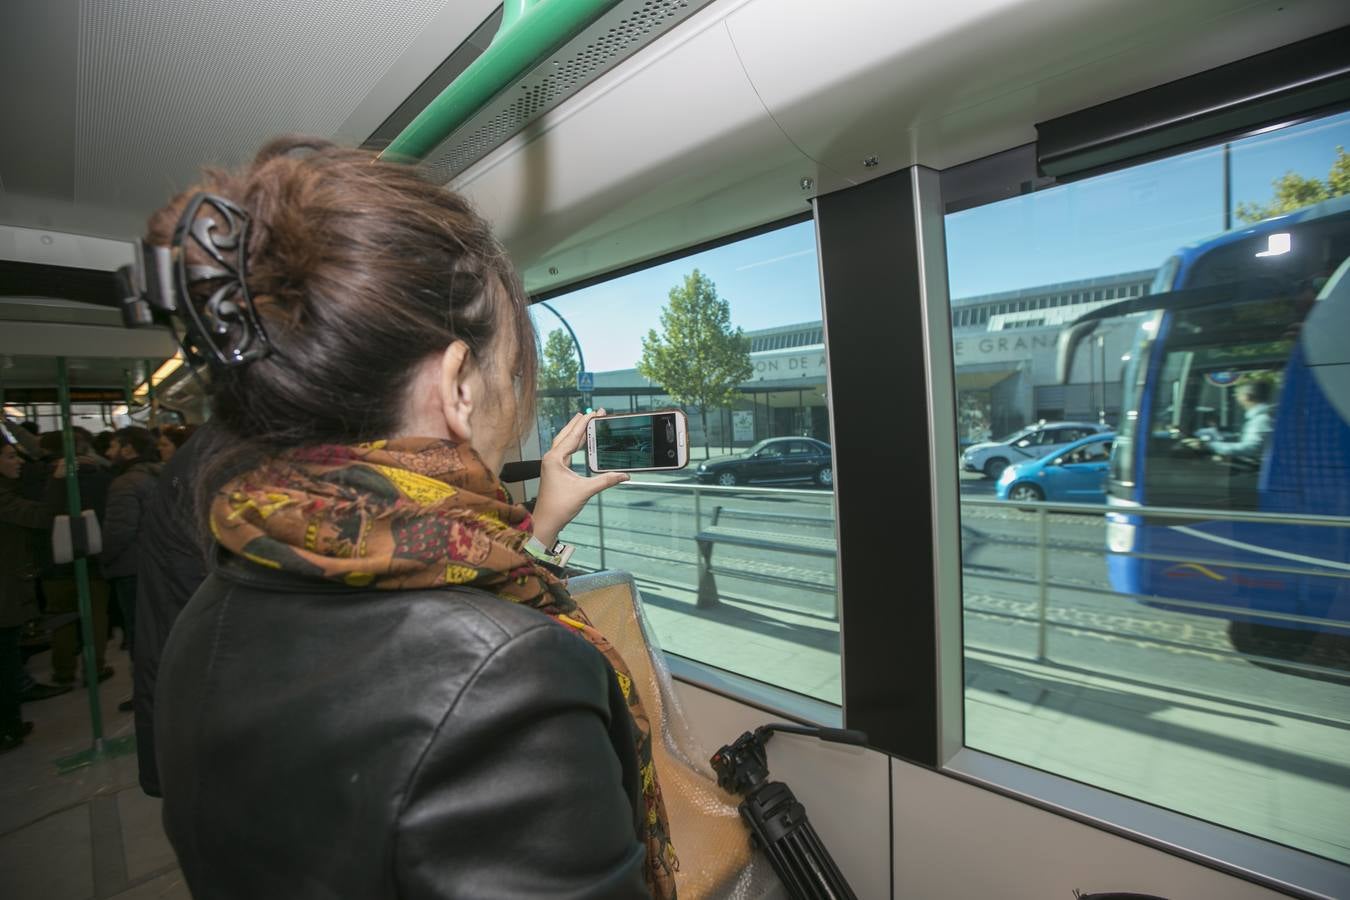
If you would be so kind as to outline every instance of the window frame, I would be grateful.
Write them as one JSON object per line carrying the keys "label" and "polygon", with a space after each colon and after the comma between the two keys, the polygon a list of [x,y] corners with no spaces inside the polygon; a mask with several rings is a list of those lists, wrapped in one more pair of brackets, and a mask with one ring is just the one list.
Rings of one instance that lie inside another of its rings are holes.
{"label": "window frame", "polygon": [[[943,737],[941,758],[936,768],[940,773],[1278,891],[1306,897],[1336,896],[1350,877],[1350,866],[1298,849],[964,746],[964,689],[954,699],[943,691],[938,730]],[[1055,186],[1055,180],[1042,177],[1027,160],[1026,146],[942,171],[941,190],[960,196],[965,183],[1002,177],[1007,189],[993,201]],[[938,583],[940,618],[960,617],[963,602],[960,569],[960,541],[934,541],[935,567],[941,570],[956,568],[956,578]],[[933,395],[955,390],[955,368],[930,370],[929,390]],[[945,243],[923,245],[923,268],[947,270]],[[962,659],[964,643],[951,648],[945,634],[938,632],[939,670],[951,669],[950,654]],[[948,210],[938,198],[935,209],[925,207],[916,214],[942,222],[946,212],[988,205],[984,203],[965,203]],[[951,342],[951,334],[925,333],[930,352]],[[946,458],[956,456],[954,449],[935,454],[932,464],[935,474],[948,467]],[[959,521],[959,497],[951,510],[938,508],[935,534],[947,515]],[[933,323],[945,322],[946,311],[939,305]],[[1143,159],[1121,165],[1116,171],[1132,168]],[[1197,149],[1190,144],[1165,155]],[[1071,295],[1086,300],[1090,291]],[[961,734],[959,746],[949,739]]]}

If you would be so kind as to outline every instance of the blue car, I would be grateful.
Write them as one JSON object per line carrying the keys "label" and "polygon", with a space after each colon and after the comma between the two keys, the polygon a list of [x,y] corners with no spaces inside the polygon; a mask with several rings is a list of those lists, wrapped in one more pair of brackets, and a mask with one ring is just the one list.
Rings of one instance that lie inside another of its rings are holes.
{"label": "blue car", "polygon": [[1104,503],[1108,464],[1114,433],[1106,432],[1091,435],[1073,442],[1046,457],[1010,465],[1001,473],[996,486],[996,494],[999,499],[1015,501],[1043,501],[1077,503]]}

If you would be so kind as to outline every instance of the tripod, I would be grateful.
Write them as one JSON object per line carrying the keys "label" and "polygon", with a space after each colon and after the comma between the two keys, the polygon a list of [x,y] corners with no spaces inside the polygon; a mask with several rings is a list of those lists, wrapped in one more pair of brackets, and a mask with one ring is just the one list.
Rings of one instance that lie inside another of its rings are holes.
{"label": "tripod", "polygon": [[785,784],[768,780],[766,744],[774,732],[802,734],[828,741],[865,746],[866,734],[853,730],[771,723],[744,734],[734,742],[721,748],[710,761],[718,777],[718,785],[730,793],[745,795],[738,809],[751,831],[754,841],[766,853],[774,870],[794,900],[857,900],[855,895],[809,821],[804,807]]}

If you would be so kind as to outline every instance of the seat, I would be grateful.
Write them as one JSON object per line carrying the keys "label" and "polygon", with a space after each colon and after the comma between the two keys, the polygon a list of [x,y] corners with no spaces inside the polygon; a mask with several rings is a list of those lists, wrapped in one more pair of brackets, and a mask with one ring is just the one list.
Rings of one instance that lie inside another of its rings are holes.
{"label": "seat", "polygon": [[738,800],[720,789],[706,761],[711,754],[696,744],[673,693],[670,677],[641,615],[633,576],[622,572],[603,572],[571,578],[568,590],[596,628],[610,640],[629,667],[658,740],[653,740],[653,758],[667,809],[672,841],[681,864],[675,879],[680,900],[762,897],[773,877],[766,860],[753,856],[749,832],[738,815]]}

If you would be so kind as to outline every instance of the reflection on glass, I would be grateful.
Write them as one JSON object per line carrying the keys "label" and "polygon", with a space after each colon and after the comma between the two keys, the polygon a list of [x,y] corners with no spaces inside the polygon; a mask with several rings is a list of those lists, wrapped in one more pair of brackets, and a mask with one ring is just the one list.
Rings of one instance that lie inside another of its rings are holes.
{"label": "reflection on glass", "polygon": [[[592,501],[563,537],[578,547],[571,563],[589,569],[623,569],[635,575],[657,638],[665,650],[833,703],[840,702],[839,632],[836,593],[834,515],[825,360],[813,225],[803,222],[550,299],[552,310],[535,310],[541,346],[538,436],[541,445],[584,404],[622,413],[682,407],[688,417],[689,466],[676,472],[644,472]],[[653,453],[650,428],[645,432],[615,431],[600,449],[604,462],[628,468]],[[589,391],[582,392],[580,357],[591,374]]]}
{"label": "reflection on glass", "polygon": [[[948,216],[947,226],[955,310],[989,310],[985,325],[977,314],[955,315],[957,413],[967,445],[962,485],[967,741],[971,746],[1344,862],[1350,862],[1350,529],[1350,218],[1349,115],[1342,115]],[[1063,419],[1095,421],[1104,431],[1075,446],[1009,465],[992,484],[970,439],[983,426],[996,431],[1043,419],[1042,434]],[[1068,304],[1035,313],[1046,322],[1022,327],[1031,315],[998,311],[1012,297],[1038,309],[1039,296],[1068,297]],[[1092,508],[1028,510],[1026,502],[1059,498]],[[1234,207],[1224,209],[1223,156],[1229,156]]]}

